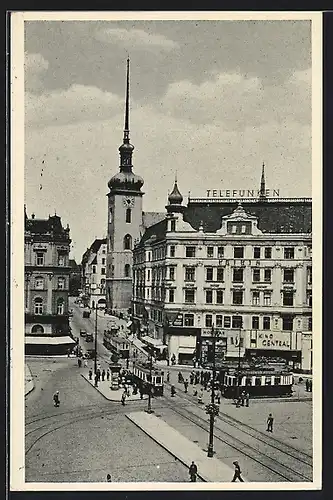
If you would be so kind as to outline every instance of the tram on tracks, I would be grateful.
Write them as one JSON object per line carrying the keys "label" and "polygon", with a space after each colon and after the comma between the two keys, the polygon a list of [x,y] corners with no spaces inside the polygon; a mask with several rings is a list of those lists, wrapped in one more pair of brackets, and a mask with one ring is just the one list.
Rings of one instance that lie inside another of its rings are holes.
{"label": "tram on tracks", "polygon": [[293,374],[287,371],[276,371],[267,369],[257,370],[250,370],[242,371],[239,375],[236,370],[229,370],[221,371],[219,378],[221,386],[221,393],[226,398],[237,398],[243,391],[248,392],[250,396],[259,397],[271,397],[292,396]]}
{"label": "tram on tracks", "polygon": [[130,341],[123,337],[117,336],[113,330],[108,330],[104,332],[103,341],[103,345],[109,350],[113,353],[117,354],[120,358],[127,359],[129,358],[130,346]]}
{"label": "tram on tracks", "polygon": [[133,366],[133,380],[143,393],[149,394],[149,392],[154,396],[163,396],[164,384],[164,372],[161,370],[154,367],[151,368],[150,363],[141,363],[135,362]]}

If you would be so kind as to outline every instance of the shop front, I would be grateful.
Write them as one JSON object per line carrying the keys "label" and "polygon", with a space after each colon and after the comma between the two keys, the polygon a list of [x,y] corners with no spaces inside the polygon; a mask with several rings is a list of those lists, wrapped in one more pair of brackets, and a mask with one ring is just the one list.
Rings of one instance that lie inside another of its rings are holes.
{"label": "shop front", "polygon": [[246,357],[258,360],[269,360],[272,362],[283,362],[295,369],[301,369],[302,351],[302,333],[300,332],[268,331],[250,330],[249,341],[246,351]]}
{"label": "shop front", "polygon": [[170,364],[175,364],[194,365],[197,359],[196,353],[197,351],[197,338],[200,333],[200,329],[187,327],[169,327],[166,336],[166,342],[168,346],[168,353]]}

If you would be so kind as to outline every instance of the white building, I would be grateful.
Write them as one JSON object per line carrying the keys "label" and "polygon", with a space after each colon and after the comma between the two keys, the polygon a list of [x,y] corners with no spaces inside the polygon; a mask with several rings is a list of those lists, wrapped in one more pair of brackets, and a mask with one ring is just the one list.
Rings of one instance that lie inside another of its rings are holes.
{"label": "white building", "polygon": [[106,270],[107,248],[107,243],[106,238],[102,239],[96,239],[83,255],[82,260],[83,292],[88,298],[88,303],[91,308],[95,308],[96,304],[100,307],[105,307],[106,303]]}

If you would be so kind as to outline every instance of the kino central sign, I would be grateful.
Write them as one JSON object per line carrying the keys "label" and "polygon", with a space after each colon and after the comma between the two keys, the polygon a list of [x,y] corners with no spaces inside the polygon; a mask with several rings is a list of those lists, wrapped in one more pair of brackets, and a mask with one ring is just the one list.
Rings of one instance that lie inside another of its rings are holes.
{"label": "kino central sign", "polygon": [[[257,189],[251,189],[253,190],[245,189],[240,190],[236,189],[231,189],[221,190],[213,189],[206,192],[207,197],[226,198],[259,198],[261,194],[261,191]],[[280,197],[280,189],[275,189],[271,190],[267,188],[264,192],[264,196],[268,198],[273,197]]]}

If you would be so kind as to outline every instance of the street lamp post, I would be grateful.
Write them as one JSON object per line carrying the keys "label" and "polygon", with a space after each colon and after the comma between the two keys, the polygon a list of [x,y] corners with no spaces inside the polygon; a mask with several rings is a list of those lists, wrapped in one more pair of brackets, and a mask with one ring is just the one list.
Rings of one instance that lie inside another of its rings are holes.
{"label": "street lamp post", "polygon": [[242,331],[240,326],[239,334],[238,349],[238,367],[237,386],[237,405],[239,405],[240,395],[240,378],[241,360],[241,331]]}
{"label": "street lamp post", "polygon": [[218,413],[218,408],[215,404],[215,385],[216,367],[215,363],[216,353],[216,339],[217,333],[214,329],[214,326],[212,326],[212,334],[213,366],[211,396],[211,404],[207,406],[206,411],[210,416],[209,442],[208,446],[207,455],[211,459],[214,455],[214,447],[213,443],[214,437],[214,425],[215,417]]}
{"label": "street lamp post", "polygon": [[97,308],[98,310],[97,305],[96,303],[95,308],[95,340],[94,344],[95,348],[94,365],[94,372],[96,376],[97,368]]}
{"label": "street lamp post", "polygon": [[146,412],[150,414],[155,412],[153,411],[151,404],[151,400],[152,382],[152,367],[153,369],[152,360],[152,350],[150,347],[149,351],[150,357],[149,369],[150,379],[150,385],[148,395],[148,406]]}

